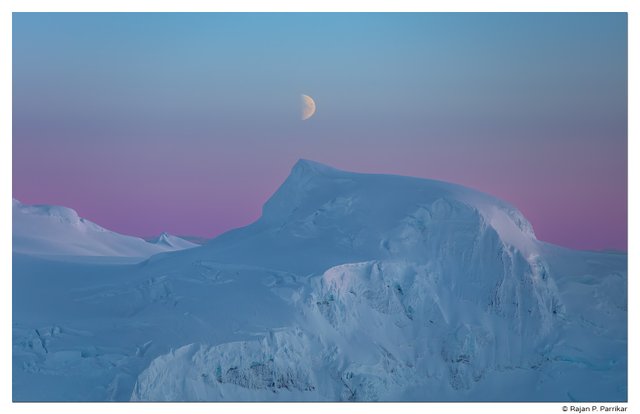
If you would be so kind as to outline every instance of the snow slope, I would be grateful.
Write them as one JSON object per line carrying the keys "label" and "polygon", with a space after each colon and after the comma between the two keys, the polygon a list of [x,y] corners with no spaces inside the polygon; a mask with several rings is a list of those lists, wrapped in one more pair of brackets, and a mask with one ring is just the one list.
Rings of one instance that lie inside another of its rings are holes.
{"label": "snow slope", "polygon": [[152,243],[147,242],[140,238],[115,233],[79,216],[74,210],[65,207],[45,205],[25,205],[14,199],[13,204],[13,253],[42,255],[147,257],[158,253],[195,247],[197,245],[165,233]]}
{"label": "snow slope", "polygon": [[514,207],[487,195],[453,184],[406,177],[349,173],[301,159],[288,178],[264,206],[261,218],[251,225],[226,233],[201,247],[154,256],[135,266],[55,262],[14,254],[14,400],[42,400],[373,401],[621,401],[627,399],[626,254],[571,251],[537,241],[530,224]]}

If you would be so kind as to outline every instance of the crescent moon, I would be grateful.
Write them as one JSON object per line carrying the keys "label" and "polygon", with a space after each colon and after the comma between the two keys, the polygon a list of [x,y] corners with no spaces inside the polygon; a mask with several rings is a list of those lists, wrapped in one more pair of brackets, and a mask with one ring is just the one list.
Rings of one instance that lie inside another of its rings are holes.
{"label": "crescent moon", "polygon": [[302,109],[301,118],[302,120],[306,120],[313,116],[316,110],[316,105],[314,101],[310,96],[302,94],[301,96],[302,104]]}

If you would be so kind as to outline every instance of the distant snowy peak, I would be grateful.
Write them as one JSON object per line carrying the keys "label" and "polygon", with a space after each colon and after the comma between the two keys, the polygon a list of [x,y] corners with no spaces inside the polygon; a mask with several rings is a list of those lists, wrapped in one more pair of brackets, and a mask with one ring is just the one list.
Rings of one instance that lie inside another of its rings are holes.
{"label": "distant snowy peak", "polygon": [[172,235],[166,232],[163,232],[157,237],[151,240],[150,242],[159,246],[163,246],[177,250],[192,248],[198,246],[198,244],[193,243],[177,236]]}
{"label": "distant snowy peak", "polygon": [[13,226],[13,252],[18,253],[40,255],[91,256],[137,257],[144,258],[158,253],[195,247],[196,245],[171,235],[159,239],[157,243],[151,243],[137,237],[123,235],[106,229],[90,221],[80,217],[75,210],[66,207],[49,205],[26,205],[13,198],[12,204],[13,208],[12,218]]}
{"label": "distant snowy peak", "polygon": [[170,245],[170,239],[171,235],[167,232],[163,232],[157,237],[151,240],[152,243],[157,244],[161,244]]}

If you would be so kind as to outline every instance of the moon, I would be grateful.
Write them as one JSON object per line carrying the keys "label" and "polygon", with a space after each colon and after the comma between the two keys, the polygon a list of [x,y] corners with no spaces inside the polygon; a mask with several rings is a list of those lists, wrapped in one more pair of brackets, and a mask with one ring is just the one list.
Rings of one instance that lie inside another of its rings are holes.
{"label": "moon", "polygon": [[316,105],[314,100],[308,95],[302,94],[301,96],[302,104],[301,119],[306,120],[313,116],[316,110]]}

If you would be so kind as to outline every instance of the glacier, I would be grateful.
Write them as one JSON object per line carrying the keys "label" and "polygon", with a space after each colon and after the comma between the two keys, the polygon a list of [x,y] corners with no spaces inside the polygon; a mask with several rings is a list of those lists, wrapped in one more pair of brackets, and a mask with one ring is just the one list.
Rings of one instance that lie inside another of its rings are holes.
{"label": "glacier", "polygon": [[[516,208],[491,196],[458,185],[413,177],[345,172],[310,160],[299,160],[281,186],[264,205],[261,217],[250,225],[220,235],[203,246],[134,256],[138,259],[89,261],[80,247],[89,241],[77,233],[77,219],[57,220],[54,234],[62,234],[74,250],[61,255],[41,254],[51,248],[30,239],[31,230],[14,217],[13,292],[13,400],[24,401],[627,401],[627,254],[616,252],[574,251],[537,240],[532,226]],[[168,235],[160,235],[155,245],[183,247]],[[103,256],[123,254],[115,241]]]}

